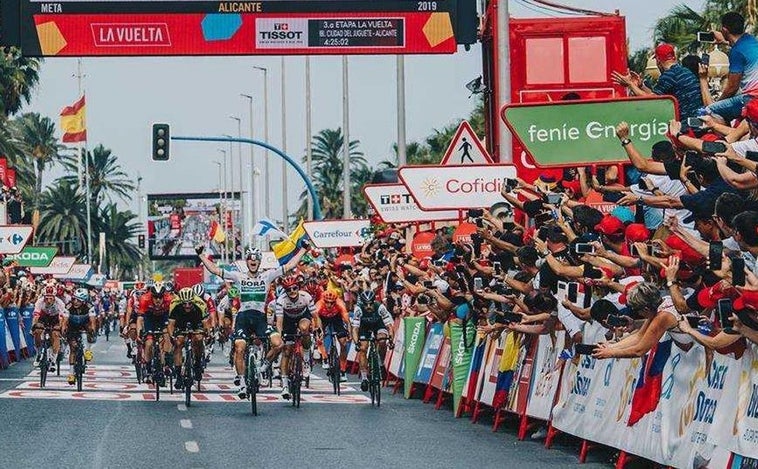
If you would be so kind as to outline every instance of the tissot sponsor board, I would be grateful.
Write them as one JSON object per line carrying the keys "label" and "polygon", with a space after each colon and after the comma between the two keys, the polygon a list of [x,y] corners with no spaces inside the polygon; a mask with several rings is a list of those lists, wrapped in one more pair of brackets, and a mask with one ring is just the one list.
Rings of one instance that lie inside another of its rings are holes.
{"label": "tissot sponsor board", "polygon": [[295,19],[256,18],[256,47],[261,48],[303,48],[307,47],[307,40],[308,20],[303,18]]}
{"label": "tissot sponsor board", "polygon": [[399,168],[398,175],[422,210],[489,208],[495,203],[504,201],[501,192],[504,178],[516,178],[516,168],[512,165],[459,165],[457,166],[407,166]]}
{"label": "tissot sponsor board", "polygon": [[381,219],[387,223],[412,222],[456,220],[458,216],[458,210],[428,211],[422,211],[407,189],[403,184],[370,184],[364,186],[363,191],[367,199]]}
{"label": "tissot sponsor board", "polygon": [[330,220],[328,221],[316,221],[304,223],[304,227],[314,245],[319,248],[348,247],[361,246],[370,234],[370,224],[369,220]]}

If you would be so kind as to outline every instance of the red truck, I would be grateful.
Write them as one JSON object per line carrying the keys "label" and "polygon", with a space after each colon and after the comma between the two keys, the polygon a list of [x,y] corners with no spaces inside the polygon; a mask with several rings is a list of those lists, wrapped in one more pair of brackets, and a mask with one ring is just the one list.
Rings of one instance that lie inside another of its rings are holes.
{"label": "red truck", "polygon": [[198,283],[202,283],[204,279],[203,276],[203,267],[189,267],[187,268],[176,268],[173,273],[173,280],[176,290],[186,287],[190,287]]}

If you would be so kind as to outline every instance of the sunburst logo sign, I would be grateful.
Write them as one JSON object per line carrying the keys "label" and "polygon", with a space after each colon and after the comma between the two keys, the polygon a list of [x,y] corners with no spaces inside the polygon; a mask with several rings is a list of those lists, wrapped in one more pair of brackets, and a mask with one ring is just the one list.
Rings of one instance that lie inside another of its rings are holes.
{"label": "sunburst logo sign", "polygon": [[437,178],[432,177],[428,177],[422,181],[421,186],[422,190],[427,197],[432,197],[438,194],[441,190],[441,186]]}

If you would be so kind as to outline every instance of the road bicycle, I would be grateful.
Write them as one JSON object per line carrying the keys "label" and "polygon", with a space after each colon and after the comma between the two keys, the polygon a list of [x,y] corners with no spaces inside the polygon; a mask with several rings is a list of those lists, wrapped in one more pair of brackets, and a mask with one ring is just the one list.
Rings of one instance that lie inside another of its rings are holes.
{"label": "road bicycle", "polygon": [[327,354],[328,372],[327,370],[328,376],[333,386],[333,393],[338,396],[341,395],[340,381],[341,375],[341,371],[338,346],[339,342],[339,338],[337,334],[333,329],[333,327],[330,323],[326,328],[324,332],[325,337],[328,336],[331,338],[329,349]]}
{"label": "road bicycle", "polygon": [[184,392],[185,404],[188,408],[191,404],[191,397],[193,385],[196,381],[197,385],[197,391],[200,391],[200,383],[204,368],[204,358],[201,354],[200,358],[196,358],[192,345],[194,336],[198,334],[204,335],[204,331],[197,331],[191,330],[191,323],[187,323],[187,328],[184,332],[179,332],[175,335],[184,335],[185,337],[183,352],[182,371],[182,385]]}
{"label": "road bicycle", "polygon": [[381,402],[381,387],[382,377],[381,362],[378,351],[377,342],[382,341],[388,341],[388,346],[392,349],[393,343],[387,338],[376,338],[372,331],[371,336],[367,339],[369,343],[369,348],[367,353],[369,385],[369,391],[370,393],[372,406],[375,405],[380,408]]}
{"label": "road bicycle", "polygon": [[301,339],[306,336],[299,332],[295,334],[287,334],[282,337],[286,340],[294,340],[294,347],[290,359],[288,377],[288,385],[293,407],[299,408],[301,401],[301,390],[304,379],[303,374],[304,360],[302,343]]}
{"label": "road bicycle", "polygon": [[78,392],[81,392],[83,387],[83,376],[86,369],[86,362],[84,358],[84,347],[82,339],[82,332],[78,331],[75,335],[75,345],[76,349],[75,354],[75,359],[73,368],[76,386]]}
{"label": "road bicycle", "polygon": [[[257,396],[263,377],[259,365],[267,354],[269,347],[268,338],[262,339],[253,338],[248,340],[245,357],[246,369],[245,380],[248,398],[251,402],[251,411],[254,416],[258,416],[257,405]],[[265,372],[270,376],[272,374],[270,369]]]}
{"label": "road bicycle", "polygon": [[44,327],[41,344],[38,352],[40,375],[40,388],[45,388],[49,368],[52,362],[58,360],[58,357],[53,358],[49,355],[53,353],[51,345],[51,328],[47,327]]}

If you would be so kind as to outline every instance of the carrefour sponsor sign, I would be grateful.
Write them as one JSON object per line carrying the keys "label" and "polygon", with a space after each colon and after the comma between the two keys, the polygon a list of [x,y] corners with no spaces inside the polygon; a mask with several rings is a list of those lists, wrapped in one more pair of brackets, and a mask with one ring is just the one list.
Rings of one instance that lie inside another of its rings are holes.
{"label": "carrefour sponsor sign", "polygon": [[406,166],[399,169],[398,175],[422,210],[447,210],[491,207],[494,204],[505,200],[501,194],[505,178],[516,178],[516,168],[512,165],[497,164],[498,165],[430,166]]}
{"label": "carrefour sponsor sign", "polygon": [[304,223],[304,227],[315,247],[322,248],[350,247],[361,246],[371,235],[369,220],[325,220],[308,222]]}
{"label": "carrefour sponsor sign", "polygon": [[506,105],[501,112],[501,117],[534,160],[539,167],[568,166],[586,163],[608,163],[628,161],[625,151],[619,144],[614,128],[622,121],[628,122],[630,129],[630,138],[642,155],[649,155],[654,144],[661,140],[665,140],[669,121],[677,117],[676,101],[669,97],[628,98],[588,101],[565,101],[546,104],[538,103]]}

